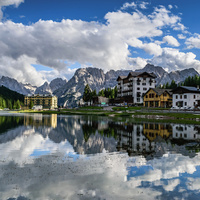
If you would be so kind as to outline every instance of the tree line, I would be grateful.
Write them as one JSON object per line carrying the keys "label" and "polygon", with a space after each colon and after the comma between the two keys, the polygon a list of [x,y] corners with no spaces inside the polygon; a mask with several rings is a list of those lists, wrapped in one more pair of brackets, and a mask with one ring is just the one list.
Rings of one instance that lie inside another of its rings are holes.
{"label": "tree line", "polygon": [[83,100],[86,102],[91,102],[93,97],[100,96],[107,97],[105,98],[113,99],[117,97],[117,86],[114,88],[106,88],[99,91],[97,95],[97,93],[96,90],[92,90],[88,84],[85,87],[83,95]]}
{"label": "tree line", "polygon": [[0,89],[0,109],[8,108],[11,109],[20,109],[21,105],[23,105],[24,97],[24,95],[18,93],[7,88],[3,86],[1,86]]}
{"label": "tree line", "polygon": [[194,76],[190,77],[192,76],[190,76],[185,79],[184,82],[177,84],[176,83],[173,79],[171,82],[172,83],[168,83],[167,81],[167,83],[162,85],[161,87],[160,85],[160,88],[165,89],[174,89],[178,87],[179,86],[184,86],[197,87],[199,85],[200,87],[200,76],[196,75]]}

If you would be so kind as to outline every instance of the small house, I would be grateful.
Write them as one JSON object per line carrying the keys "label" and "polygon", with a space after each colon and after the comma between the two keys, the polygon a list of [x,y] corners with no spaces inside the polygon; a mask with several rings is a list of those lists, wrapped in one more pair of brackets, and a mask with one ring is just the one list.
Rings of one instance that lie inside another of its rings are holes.
{"label": "small house", "polygon": [[172,106],[172,93],[170,89],[164,89],[154,88],[150,88],[144,95],[143,99],[144,103],[143,102],[144,107],[160,107],[167,108]]}

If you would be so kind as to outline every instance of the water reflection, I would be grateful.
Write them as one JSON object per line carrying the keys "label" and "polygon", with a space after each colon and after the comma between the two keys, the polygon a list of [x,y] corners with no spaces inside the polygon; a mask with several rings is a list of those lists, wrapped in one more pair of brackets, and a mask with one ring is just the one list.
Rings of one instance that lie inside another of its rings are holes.
{"label": "water reflection", "polygon": [[199,199],[200,195],[200,172],[199,135],[200,125],[194,125],[171,124],[161,123],[135,123],[103,117],[81,116],[62,116],[52,115],[44,116],[37,114],[35,115],[5,116],[0,116],[0,127],[2,127],[0,137],[0,199],[4,200],[11,199],[46,199],[55,200],[64,199],[156,199]]}

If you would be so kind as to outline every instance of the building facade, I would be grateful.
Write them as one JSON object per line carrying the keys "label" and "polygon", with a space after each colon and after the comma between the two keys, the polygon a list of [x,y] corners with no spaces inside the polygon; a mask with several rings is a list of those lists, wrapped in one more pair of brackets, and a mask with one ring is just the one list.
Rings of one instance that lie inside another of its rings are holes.
{"label": "building facade", "polygon": [[200,101],[200,90],[198,88],[194,87],[180,86],[173,90],[172,89],[173,95],[173,108],[177,109],[180,108],[190,108],[188,107],[195,108],[193,107],[198,106],[198,102]]}
{"label": "building facade", "polygon": [[30,106],[31,101],[32,101],[34,106],[39,106],[40,104],[43,108],[43,109],[47,108],[45,109],[53,109],[57,108],[57,106],[58,100],[56,96],[52,95],[47,95],[33,94],[35,95],[31,95],[25,96],[24,101],[25,106],[28,107]]}
{"label": "building facade", "polygon": [[156,76],[154,75],[156,74],[144,72],[131,72],[127,75],[129,76],[119,76],[117,80],[118,82],[118,98],[119,98],[128,103],[133,104],[139,104],[143,103],[143,97],[145,93],[150,89],[148,88],[155,88],[156,81],[155,80]]}
{"label": "building facade", "polygon": [[143,102],[144,107],[159,107],[168,108],[172,106],[172,93],[170,89],[164,89],[154,88],[150,88],[145,94],[143,99],[144,103]]}

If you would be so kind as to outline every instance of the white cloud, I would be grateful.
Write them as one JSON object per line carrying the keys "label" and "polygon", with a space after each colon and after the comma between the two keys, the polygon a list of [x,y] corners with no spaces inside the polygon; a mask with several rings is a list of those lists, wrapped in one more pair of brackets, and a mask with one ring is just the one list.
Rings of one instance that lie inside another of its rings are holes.
{"label": "white cloud", "polygon": [[177,35],[179,39],[185,39],[187,37],[182,34],[179,34]]}
{"label": "white cloud", "polygon": [[174,7],[172,5],[168,5],[168,8],[171,9]]}
{"label": "white cloud", "polygon": [[24,0],[0,0],[0,7],[5,6],[9,6],[11,5],[20,6],[18,5],[24,2]]}
{"label": "white cloud", "polygon": [[182,70],[186,68],[193,68],[197,70],[198,71],[200,71],[200,61],[195,59],[196,57],[196,55],[191,52],[185,53],[178,51],[180,50],[169,48],[163,48],[163,50],[162,55],[155,57],[151,60],[152,64],[156,64],[155,65],[164,67],[169,69],[169,71],[178,70]]}
{"label": "white cloud", "polygon": [[195,34],[195,35],[187,39],[185,43],[186,43],[187,47],[190,49],[195,48],[199,49],[200,47],[200,35],[199,34]]}
{"label": "white cloud", "polygon": [[149,3],[147,2],[141,2],[143,3],[139,4],[139,7],[142,9],[147,9],[147,5],[149,5]]}
{"label": "white cloud", "polygon": [[163,38],[163,42],[167,42],[169,45],[177,47],[180,46],[179,42],[176,40],[177,39],[172,36],[168,36],[170,35],[166,36]]}
{"label": "white cloud", "polygon": [[131,3],[124,3],[122,7],[121,6],[121,10],[124,10],[131,7],[136,8],[138,6],[133,2]]}
{"label": "white cloud", "polygon": [[[169,11],[164,6],[155,9],[151,15],[145,15],[138,11],[131,13],[119,11],[115,12],[110,12],[105,15],[106,24],[102,24],[94,21],[90,22],[86,22],[81,20],[63,20],[59,22],[41,20],[31,25],[25,25],[8,21],[0,23],[0,56],[4,63],[4,70],[2,64],[2,75],[7,75],[16,78],[20,81],[31,81],[32,84],[38,84],[47,79],[50,80],[55,75],[61,74],[69,78],[74,70],[70,72],[70,66],[67,66],[66,61],[69,63],[78,63],[82,66],[89,64],[94,67],[101,68],[105,70],[116,69],[134,69],[133,62],[129,62],[131,55],[129,46],[142,49],[149,54],[155,56],[159,56],[163,53],[160,45],[152,42],[143,42],[144,38],[152,38],[163,34],[162,27],[174,27],[180,22],[180,18]],[[30,64],[37,64],[46,66],[52,68],[52,72],[37,72]],[[135,5],[133,4],[124,4],[125,7]],[[177,45],[174,41],[169,44]],[[15,69],[15,65],[17,66],[18,70]]]}
{"label": "white cloud", "polygon": [[3,16],[2,7],[7,6],[13,5],[17,7],[20,6],[18,5],[24,2],[24,0],[0,0],[0,20],[1,20]]}

